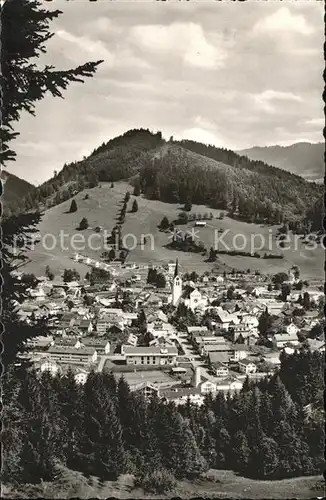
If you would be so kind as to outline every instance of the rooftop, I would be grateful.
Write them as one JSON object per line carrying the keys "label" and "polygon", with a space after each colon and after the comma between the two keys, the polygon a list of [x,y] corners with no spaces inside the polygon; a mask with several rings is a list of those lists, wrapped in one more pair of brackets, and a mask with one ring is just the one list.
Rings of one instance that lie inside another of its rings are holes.
{"label": "rooftop", "polygon": [[157,346],[145,347],[137,347],[124,345],[123,347],[123,351],[125,354],[132,355],[147,355],[145,356],[152,355],[177,355],[178,351],[176,347],[175,346],[162,347]]}

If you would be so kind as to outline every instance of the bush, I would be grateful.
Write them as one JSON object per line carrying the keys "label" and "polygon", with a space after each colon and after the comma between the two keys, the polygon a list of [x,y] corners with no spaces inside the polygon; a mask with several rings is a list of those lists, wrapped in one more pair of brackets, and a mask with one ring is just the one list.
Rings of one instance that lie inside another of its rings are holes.
{"label": "bush", "polygon": [[170,223],[167,217],[165,216],[164,216],[159,225],[159,228],[162,230],[167,230],[169,228],[170,224]]}
{"label": "bush", "polygon": [[136,479],[136,485],[141,487],[147,492],[158,494],[163,494],[171,491],[175,489],[176,485],[176,480],[172,473],[165,469],[159,469],[147,473],[142,477]]}

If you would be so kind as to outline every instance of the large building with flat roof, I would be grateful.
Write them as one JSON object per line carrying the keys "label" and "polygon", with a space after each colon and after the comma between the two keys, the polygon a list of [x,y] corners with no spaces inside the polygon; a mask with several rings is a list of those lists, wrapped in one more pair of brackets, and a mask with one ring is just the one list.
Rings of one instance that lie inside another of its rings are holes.
{"label": "large building with flat roof", "polygon": [[158,366],[163,365],[175,365],[176,363],[178,352],[177,348],[175,346],[161,347],[157,346],[143,347],[138,347],[123,345],[121,348],[121,353],[125,356],[126,364],[143,365],[154,365]]}

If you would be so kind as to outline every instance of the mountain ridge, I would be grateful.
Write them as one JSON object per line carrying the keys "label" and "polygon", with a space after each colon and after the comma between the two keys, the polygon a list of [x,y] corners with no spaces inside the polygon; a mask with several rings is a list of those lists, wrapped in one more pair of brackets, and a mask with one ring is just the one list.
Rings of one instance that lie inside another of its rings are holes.
{"label": "mountain ridge", "polygon": [[[87,158],[64,166],[60,172],[27,195],[20,203],[17,210],[45,209],[63,202],[84,189],[97,186],[99,182],[113,182],[133,178],[138,190],[150,199],[155,199],[170,203],[183,203],[187,201],[229,211],[234,216],[240,217],[244,220],[275,224],[286,221],[298,226],[305,221],[307,211],[316,214],[315,204],[322,198],[321,187],[314,183],[309,183],[299,176],[287,171],[239,155],[233,151],[187,140],[177,141],[164,139],[161,132],[154,133],[147,129],[133,129],[96,148]],[[305,227],[308,232],[310,228],[305,222]]]}
{"label": "mountain ridge", "polygon": [[303,141],[286,146],[279,145],[265,146],[256,146],[238,151],[238,154],[244,155],[253,160],[260,160],[266,163],[301,176],[307,180],[311,181],[320,182],[323,180],[325,174],[324,153],[324,143],[320,142],[314,143]]}

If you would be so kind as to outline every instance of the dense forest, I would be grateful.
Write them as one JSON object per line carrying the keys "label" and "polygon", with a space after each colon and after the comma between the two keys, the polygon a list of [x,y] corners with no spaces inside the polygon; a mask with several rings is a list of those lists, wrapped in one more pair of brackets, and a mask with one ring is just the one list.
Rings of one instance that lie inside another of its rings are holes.
{"label": "dense forest", "polygon": [[213,147],[191,141],[167,142],[162,138],[161,132],[153,133],[143,128],[129,131],[94,150],[88,158],[64,166],[62,170],[36,189],[28,193],[20,202],[8,203],[5,210],[10,214],[33,209],[44,209],[67,200],[83,189],[95,187],[99,182],[110,182],[130,178],[136,185],[137,191],[142,191],[144,196],[172,203],[195,203],[225,210],[233,217],[250,222],[276,224],[287,222],[296,233],[322,230],[321,213],[323,209],[323,187],[317,184],[307,182],[299,176],[238,155],[232,151]]}
{"label": "dense forest", "polygon": [[242,390],[232,397],[218,392],[216,396],[208,394],[202,407],[188,403],[179,407],[153,396],[149,401],[136,392],[131,392],[123,378],[117,381],[111,372],[91,373],[84,386],[76,385],[72,372],[67,371],[66,375],[53,377],[47,373],[37,374],[32,370],[16,369],[13,375],[10,369],[4,377],[3,446],[3,463],[2,478],[5,483],[29,483],[53,479],[56,465],[62,464],[74,470],[103,479],[114,479],[122,473],[131,472],[141,479],[153,471],[167,471],[176,478],[192,478],[209,468],[231,469],[245,476],[259,478],[280,478],[305,475],[319,474],[323,468],[324,433],[323,418],[323,355],[304,350],[291,356],[283,355],[280,373],[258,383],[245,382]]}

